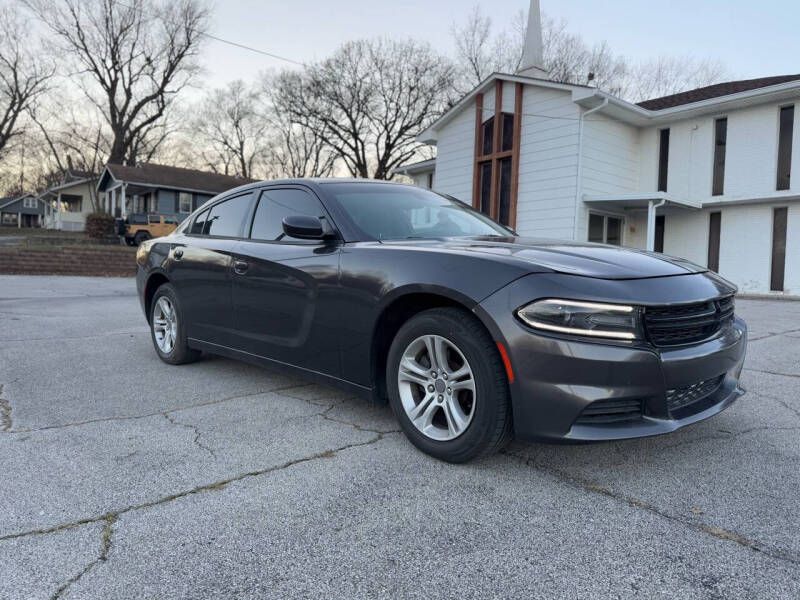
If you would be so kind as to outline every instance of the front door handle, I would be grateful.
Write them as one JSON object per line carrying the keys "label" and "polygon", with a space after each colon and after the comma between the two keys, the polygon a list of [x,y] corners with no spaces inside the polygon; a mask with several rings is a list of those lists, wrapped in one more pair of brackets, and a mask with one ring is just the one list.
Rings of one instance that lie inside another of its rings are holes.
{"label": "front door handle", "polygon": [[234,260],[233,267],[235,272],[241,275],[245,274],[248,268],[248,263],[242,260]]}
{"label": "front door handle", "polygon": [[182,249],[176,249],[174,253],[174,257],[176,260],[180,260],[183,256],[184,253]]}

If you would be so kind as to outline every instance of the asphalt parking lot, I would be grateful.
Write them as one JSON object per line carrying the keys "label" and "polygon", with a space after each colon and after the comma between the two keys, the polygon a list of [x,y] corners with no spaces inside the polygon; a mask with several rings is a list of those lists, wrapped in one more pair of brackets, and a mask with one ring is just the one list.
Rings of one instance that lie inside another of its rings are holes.
{"label": "asphalt parking lot", "polygon": [[329,389],[214,356],[189,366],[171,367],[157,360],[135,293],[134,280],[0,276],[0,598],[384,598],[563,597],[798,598],[800,588],[800,302],[739,300],[738,311],[749,323],[751,340],[743,380],[749,393],[723,414],[665,437],[598,445],[560,446],[515,443],[501,455],[463,466],[446,465],[417,452],[399,432],[388,407],[368,404]]}

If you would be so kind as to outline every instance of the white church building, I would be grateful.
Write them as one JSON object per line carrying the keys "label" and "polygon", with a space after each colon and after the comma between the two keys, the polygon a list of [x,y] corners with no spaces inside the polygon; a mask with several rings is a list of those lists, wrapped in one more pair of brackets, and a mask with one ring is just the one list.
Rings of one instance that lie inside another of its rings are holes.
{"label": "white church building", "polygon": [[663,252],[706,266],[738,285],[742,294],[800,295],[800,176],[791,182],[791,172],[800,173],[800,118],[795,118],[795,105],[800,99],[800,74],[729,82],[633,104],[595,88],[548,81],[543,69],[539,2],[532,0],[523,66],[517,74],[492,74],[420,135],[417,140],[437,147],[436,159],[397,169],[418,184],[463,200],[515,229],[521,236],[610,243]]}

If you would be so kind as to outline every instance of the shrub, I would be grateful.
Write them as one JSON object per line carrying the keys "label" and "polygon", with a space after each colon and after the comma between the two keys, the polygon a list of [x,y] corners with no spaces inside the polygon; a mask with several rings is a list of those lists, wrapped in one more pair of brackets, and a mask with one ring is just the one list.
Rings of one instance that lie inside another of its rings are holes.
{"label": "shrub", "polygon": [[87,237],[94,239],[102,239],[110,237],[114,235],[114,217],[104,212],[94,212],[87,215],[85,227],[85,233]]}

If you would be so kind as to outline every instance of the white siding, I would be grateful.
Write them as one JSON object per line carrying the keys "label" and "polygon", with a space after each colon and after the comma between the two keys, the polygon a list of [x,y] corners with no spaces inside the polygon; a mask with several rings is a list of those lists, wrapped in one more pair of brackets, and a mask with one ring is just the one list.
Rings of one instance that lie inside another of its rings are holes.
{"label": "white siding", "polygon": [[[707,266],[709,234],[709,213],[716,211],[721,212],[719,274],[739,286],[741,293],[769,294],[771,270],[773,208],[786,204],[777,203],[743,206],[725,206],[697,211],[683,211],[674,209],[666,213],[665,223],[664,254],[685,258],[702,266]],[[784,295],[800,295],[800,206],[790,204],[788,213]]]}
{"label": "white siding", "polygon": [[[665,213],[664,234],[664,254],[684,258],[702,266],[707,266],[708,257],[709,211],[693,211],[678,209],[671,209]],[[646,222],[643,229],[646,237]],[[645,248],[646,240],[640,247]]]}
{"label": "white siding", "polygon": [[[786,266],[784,286],[786,294],[800,295],[800,205],[795,204],[788,207],[787,235],[786,252]],[[798,120],[796,117],[795,126]]]}
{"label": "white siding", "polygon": [[412,180],[414,185],[424,188],[429,189],[429,176],[433,171],[427,172],[411,175],[409,176]]}
{"label": "white siding", "polygon": [[[669,123],[670,141],[667,191],[676,198],[687,199],[700,203],[762,197],[776,192],[778,117],[780,105],[776,103],[732,111],[700,118]],[[648,127],[640,134],[640,155],[639,182],[640,192],[656,191],[659,147],[659,127]],[[724,187],[724,196],[711,196],[712,188],[715,119],[724,116],[728,118]],[[800,114],[796,114],[793,140],[792,173],[800,173]],[[800,192],[800,185],[794,177],[792,192]]]}
{"label": "white siding", "polygon": [[569,92],[525,85],[523,92],[518,204],[516,229],[525,236],[572,239],[574,227],[577,165],[578,118],[579,114],[578,107],[573,103]]}
{"label": "white siding", "polygon": [[608,194],[617,193],[626,194],[638,191],[639,171],[639,129],[597,113],[593,113],[584,118],[582,173],[583,177],[582,190],[584,194]]}
{"label": "white siding", "polygon": [[771,264],[772,208],[768,206],[747,206],[721,209],[720,274],[739,286],[742,292],[765,293],[769,290]]}
{"label": "white siding", "polygon": [[[640,171],[639,160],[640,130],[634,127],[594,112],[584,118],[582,150],[581,179],[581,195],[629,194],[638,191]],[[584,241],[588,238],[588,207],[582,203],[579,210],[579,222],[576,239]],[[635,245],[631,240],[636,240],[641,228],[634,225],[636,232],[630,232],[631,219],[626,217],[623,240],[626,245]],[[646,242],[646,221],[645,219],[644,234]]]}
{"label": "white siding", "polygon": [[475,103],[471,102],[438,132],[436,168],[434,179],[434,189],[439,192],[449,194],[471,205],[474,155]]}

